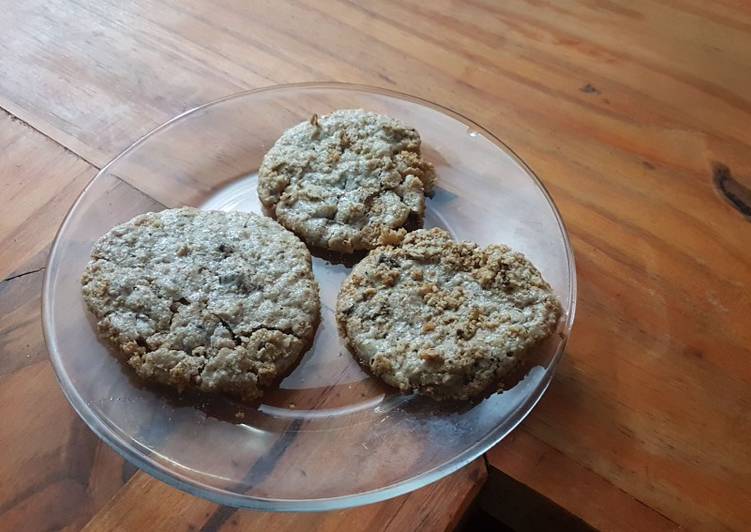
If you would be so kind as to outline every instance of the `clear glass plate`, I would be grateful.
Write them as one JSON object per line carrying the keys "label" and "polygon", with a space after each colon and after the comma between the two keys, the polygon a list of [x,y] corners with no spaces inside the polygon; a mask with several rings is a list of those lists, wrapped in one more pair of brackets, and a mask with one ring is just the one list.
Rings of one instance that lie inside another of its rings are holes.
{"label": "clear glass plate", "polygon": [[[236,94],[182,114],[139,140],[98,173],[71,209],[58,234],[49,259],[43,295],[44,329],[52,362],[67,399],[95,433],[133,464],[171,485],[222,504],[273,511],[302,511],[338,509],[384,500],[421,487],[459,469],[502,439],[528,414],[548,386],[571,329],[575,304],[575,270],[571,248],[557,209],[538,178],[509,148],[480,126],[454,112],[417,98],[375,88],[331,83],[278,86]],[[304,120],[342,108],[362,108],[396,117],[421,132],[424,156],[435,165],[439,181],[435,196],[427,202],[426,226],[441,226],[457,237],[482,244],[505,243],[529,256],[553,287],[566,310],[557,334],[533,353],[533,365],[514,388],[473,405],[444,404],[387,389],[362,371],[338,338],[333,312],[338,289],[350,269],[314,257],[314,270],[321,287],[322,319],[314,345],[296,369],[257,405],[242,405],[231,400],[176,396],[139,384],[96,337],[94,325],[82,302],[79,279],[94,241],[113,226],[144,212],[187,205],[210,209],[261,211],[256,194],[256,172],[266,151],[285,129]]]}

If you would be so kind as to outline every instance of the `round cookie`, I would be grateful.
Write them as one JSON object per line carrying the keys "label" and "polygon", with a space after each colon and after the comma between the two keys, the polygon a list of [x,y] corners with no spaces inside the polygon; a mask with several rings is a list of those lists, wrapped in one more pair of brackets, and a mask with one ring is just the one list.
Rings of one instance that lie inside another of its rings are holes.
{"label": "round cookie", "polygon": [[212,393],[226,393],[247,401],[260,396],[263,388],[289,369],[312,343],[319,318],[318,286],[313,276],[309,251],[299,239],[272,220],[250,213],[209,211],[181,208],[140,215],[111,230],[97,241],[81,280],[84,300],[96,318],[99,334],[121,352],[140,378],[174,387],[180,391],[191,387]]}
{"label": "round cookie", "polygon": [[432,165],[421,158],[420,149],[421,139],[416,131],[389,117],[361,110],[338,110],[326,116],[316,116],[286,131],[265,156],[259,171],[258,192],[261,202],[274,213],[277,220],[312,246],[341,253],[348,253],[375,248],[381,236],[403,227],[410,229],[421,227],[425,208],[425,194],[431,194],[435,176]]}
{"label": "round cookie", "polygon": [[541,275],[524,256],[503,245],[492,245],[483,249],[472,243],[453,241],[446,231],[436,228],[408,233],[401,241],[375,249],[355,267],[341,289],[337,303],[337,321],[350,349],[361,364],[388,384],[406,392],[412,391],[438,399],[471,399],[502,387],[504,378],[519,365],[526,350],[550,335],[554,331],[561,313],[560,304]]}

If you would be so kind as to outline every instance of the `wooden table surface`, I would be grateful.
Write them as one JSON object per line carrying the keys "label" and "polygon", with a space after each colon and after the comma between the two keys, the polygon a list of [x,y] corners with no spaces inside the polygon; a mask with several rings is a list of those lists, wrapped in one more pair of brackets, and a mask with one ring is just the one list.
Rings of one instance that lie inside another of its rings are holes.
{"label": "wooden table surface", "polygon": [[263,514],[222,508],[176,491],[127,465],[87,429],[62,397],[47,358],[39,317],[41,283],[50,241],[72,201],[98,169],[145,132],[182,111],[239,90],[293,81],[332,80],[366,83],[414,94],[454,109],[487,127],[510,145],[544,179],[568,226],[576,253],[579,287],[578,314],[572,339],[551,389],[524,424],[486,456],[490,473],[499,470],[594,527],[611,530],[666,529],[743,530],[751,523],[751,108],[751,4],[740,0],[703,1],[547,0],[396,2],[335,1],[269,2],[186,0],[28,0],[2,3],[0,19],[0,279],[0,528],[10,530],[163,528],[173,530],[340,528],[440,529],[453,527],[482,485],[487,471],[482,460],[437,484],[405,497],[361,509],[311,516]]}

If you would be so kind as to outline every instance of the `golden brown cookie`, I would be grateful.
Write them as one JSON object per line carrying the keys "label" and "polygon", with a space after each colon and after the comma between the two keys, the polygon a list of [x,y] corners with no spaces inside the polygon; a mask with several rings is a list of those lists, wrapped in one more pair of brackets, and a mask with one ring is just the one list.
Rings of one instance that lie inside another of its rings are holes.
{"label": "golden brown cookie", "polygon": [[99,333],[120,352],[142,380],[158,382],[182,390],[193,387],[205,392],[227,393],[247,400],[262,396],[262,389],[290,368],[311,344],[319,318],[318,286],[313,276],[309,251],[297,237],[272,220],[253,214],[237,212],[201,211],[189,207],[141,215],[111,230],[97,241],[81,280],[84,300],[96,318]]}
{"label": "golden brown cookie", "polygon": [[472,243],[453,241],[448,233],[439,228],[408,233],[402,240],[375,249],[355,267],[341,289],[337,303],[337,320],[342,334],[358,361],[388,384],[406,392],[412,391],[438,399],[471,399],[502,386],[504,378],[517,368],[527,350],[553,333],[562,311],[559,302],[537,269],[522,255],[503,245],[492,245],[483,249]]}
{"label": "golden brown cookie", "polygon": [[389,117],[361,110],[340,110],[325,116],[317,116],[286,131],[265,156],[259,172],[258,192],[261,202],[274,213],[275,218],[311,246],[342,253],[375,248],[381,236],[403,227],[414,228],[421,227],[425,208],[425,194],[431,193],[435,177],[432,165],[421,158],[420,151],[421,139],[416,131]]}

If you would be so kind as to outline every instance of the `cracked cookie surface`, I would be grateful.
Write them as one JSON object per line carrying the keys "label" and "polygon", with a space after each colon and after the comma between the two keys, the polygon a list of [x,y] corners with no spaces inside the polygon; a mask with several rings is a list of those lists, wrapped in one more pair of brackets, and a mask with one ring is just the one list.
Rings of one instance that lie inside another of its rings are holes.
{"label": "cracked cookie surface", "polygon": [[263,389],[291,367],[312,343],[320,312],[318,286],[313,276],[309,251],[297,237],[270,219],[249,213],[209,211],[181,208],[140,215],[108,232],[96,242],[81,280],[83,297],[90,311],[96,316],[98,333],[119,350],[140,378],[174,387],[179,391],[192,387],[211,393],[226,393],[248,401],[261,396]]}
{"label": "cracked cookie surface", "polygon": [[425,195],[431,193],[435,179],[433,166],[422,159],[420,152],[421,139],[416,131],[389,117],[361,110],[339,110],[325,116],[312,118],[286,131],[265,156],[259,171],[258,192],[261,202],[274,213],[277,220],[312,246],[343,253],[375,248],[382,235],[404,227],[415,228],[422,225],[425,207]]}
{"label": "cracked cookie surface", "polygon": [[375,249],[355,267],[343,285],[337,300],[337,319],[340,330],[357,360],[384,382],[405,392],[412,391],[438,399],[471,399],[501,388],[504,380],[522,361],[525,351],[553,333],[561,313],[560,304],[549,286],[528,259],[504,245],[491,245],[483,249],[472,243],[453,241],[446,231],[435,228],[408,233],[402,240]]}

